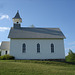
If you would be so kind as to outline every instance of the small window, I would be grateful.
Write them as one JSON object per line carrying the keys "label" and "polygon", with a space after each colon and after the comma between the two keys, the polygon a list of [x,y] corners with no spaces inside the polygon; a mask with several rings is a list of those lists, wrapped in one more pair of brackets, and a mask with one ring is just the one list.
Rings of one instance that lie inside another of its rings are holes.
{"label": "small window", "polygon": [[25,42],[22,46],[22,52],[25,53],[26,51],[26,46]]}
{"label": "small window", "polygon": [[5,51],[5,54],[7,54],[7,51]]}
{"label": "small window", "polygon": [[51,53],[54,53],[54,44],[51,44]]}
{"label": "small window", "polygon": [[37,47],[37,53],[40,53],[40,44],[38,42]]}

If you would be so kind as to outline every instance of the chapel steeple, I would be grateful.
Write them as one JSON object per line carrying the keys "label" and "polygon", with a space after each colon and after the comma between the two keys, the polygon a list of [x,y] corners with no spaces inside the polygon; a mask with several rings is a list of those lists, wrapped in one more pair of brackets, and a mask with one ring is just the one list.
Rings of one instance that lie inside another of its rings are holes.
{"label": "chapel steeple", "polygon": [[20,24],[22,23],[22,19],[19,14],[19,11],[17,11],[17,12],[14,18],[13,17],[14,28],[20,28]]}

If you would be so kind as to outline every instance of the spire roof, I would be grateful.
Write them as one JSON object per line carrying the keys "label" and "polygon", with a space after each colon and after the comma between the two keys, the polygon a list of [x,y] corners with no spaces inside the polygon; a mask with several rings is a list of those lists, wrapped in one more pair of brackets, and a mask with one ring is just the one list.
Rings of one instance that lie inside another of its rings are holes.
{"label": "spire roof", "polygon": [[16,18],[15,19],[19,18],[20,20],[21,18],[19,14],[19,12],[18,10],[14,18],[12,19]]}

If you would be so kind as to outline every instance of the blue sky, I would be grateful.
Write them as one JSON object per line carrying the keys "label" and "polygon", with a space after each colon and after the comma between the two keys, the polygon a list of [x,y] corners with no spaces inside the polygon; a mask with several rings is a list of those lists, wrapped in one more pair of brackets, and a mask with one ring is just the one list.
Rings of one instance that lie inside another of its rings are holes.
{"label": "blue sky", "polygon": [[8,39],[8,36],[10,28],[13,26],[13,22],[12,19],[15,15],[18,9],[20,14],[20,15],[22,19],[22,23],[21,26],[24,27],[28,27],[33,24],[35,27],[39,27],[60,28],[66,37],[65,42],[64,40],[65,46],[65,52],[66,56],[70,48],[74,53],[75,51],[75,0],[0,0],[0,42],[4,41],[8,41],[11,39]]}

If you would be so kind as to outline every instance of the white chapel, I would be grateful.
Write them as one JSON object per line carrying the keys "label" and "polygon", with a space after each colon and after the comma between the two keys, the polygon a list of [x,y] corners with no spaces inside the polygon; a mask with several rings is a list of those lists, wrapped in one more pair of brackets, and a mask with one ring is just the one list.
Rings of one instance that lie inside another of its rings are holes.
{"label": "white chapel", "polygon": [[8,37],[9,39],[10,37],[10,47],[9,54],[15,57],[15,59],[36,59],[36,60],[38,59],[41,60],[39,59],[44,60],[64,60],[65,58],[64,42],[65,37],[61,30],[58,28],[42,28],[32,27],[34,28],[30,27],[21,27],[22,18],[20,16],[18,11],[13,19],[13,27],[11,27]]}

